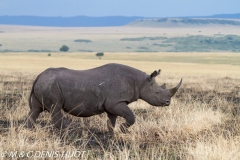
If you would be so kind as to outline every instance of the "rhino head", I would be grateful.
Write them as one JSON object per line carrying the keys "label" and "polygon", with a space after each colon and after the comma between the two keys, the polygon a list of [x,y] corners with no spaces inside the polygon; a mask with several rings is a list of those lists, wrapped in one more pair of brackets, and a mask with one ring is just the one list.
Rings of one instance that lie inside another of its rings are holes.
{"label": "rhino head", "polygon": [[182,78],[179,83],[176,87],[170,89],[166,89],[166,85],[164,84],[161,86],[160,86],[156,83],[155,78],[158,74],[159,75],[161,70],[157,70],[159,71],[155,71],[150,75],[146,78],[140,91],[140,98],[147,102],[148,103],[154,106],[169,106],[171,101],[171,97],[175,94],[181,85],[182,81]]}

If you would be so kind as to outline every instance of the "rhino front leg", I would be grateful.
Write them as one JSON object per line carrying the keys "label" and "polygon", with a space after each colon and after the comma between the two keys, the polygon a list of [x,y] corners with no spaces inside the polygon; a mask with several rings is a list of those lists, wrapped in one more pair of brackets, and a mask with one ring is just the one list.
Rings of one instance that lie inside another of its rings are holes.
{"label": "rhino front leg", "polygon": [[112,107],[106,108],[108,112],[112,113],[111,114],[123,117],[126,121],[126,122],[120,125],[120,128],[123,133],[127,133],[128,132],[127,128],[128,128],[135,123],[135,118],[133,113],[127,105],[126,103],[120,103]]}
{"label": "rhino front leg", "polygon": [[107,122],[107,126],[110,133],[111,134],[115,133],[113,131],[113,130],[115,126],[117,117],[117,115],[112,114],[108,112],[107,111],[108,118],[109,118]]}

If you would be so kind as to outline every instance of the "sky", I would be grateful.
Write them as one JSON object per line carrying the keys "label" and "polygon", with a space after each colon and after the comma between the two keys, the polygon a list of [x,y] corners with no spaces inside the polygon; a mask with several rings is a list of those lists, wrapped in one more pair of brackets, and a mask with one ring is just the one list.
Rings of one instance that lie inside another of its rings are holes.
{"label": "sky", "polygon": [[169,17],[192,16],[205,16],[219,14],[225,14],[240,13],[240,0],[0,0],[0,16],[8,15],[10,16],[14,15],[47,16],[60,16],[65,17],[80,16],[82,15],[95,17],[110,16],[131,16],[154,17]]}

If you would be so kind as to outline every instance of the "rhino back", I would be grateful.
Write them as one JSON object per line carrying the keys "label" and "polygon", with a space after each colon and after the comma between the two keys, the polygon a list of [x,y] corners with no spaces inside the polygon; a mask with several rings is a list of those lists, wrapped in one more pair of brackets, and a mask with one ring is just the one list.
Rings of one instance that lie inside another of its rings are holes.
{"label": "rhino back", "polygon": [[135,91],[139,86],[144,78],[147,77],[145,73],[139,70],[126,66],[118,64],[108,64],[103,66],[92,69],[86,70],[72,70],[66,69],[61,71],[61,74],[59,74],[59,82],[63,91],[63,94],[67,97],[73,97],[73,99],[77,99],[81,96],[84,101],[102,101],[103,99],[111,102],[112,103],[116,103],[120,101],[126,101],[130,103],[135,100],[138,95],[136,95]]}

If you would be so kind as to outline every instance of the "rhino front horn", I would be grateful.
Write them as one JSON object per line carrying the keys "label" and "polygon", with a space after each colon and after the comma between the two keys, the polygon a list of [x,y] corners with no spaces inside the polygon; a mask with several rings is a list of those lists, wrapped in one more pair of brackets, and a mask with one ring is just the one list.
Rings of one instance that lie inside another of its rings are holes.
{"label": "rhino front horn", "polygon": [[170,92],[173,97],[174,95],[180,87],[182,83],[182,78],[179,83],[175,88],[169,89]]}

